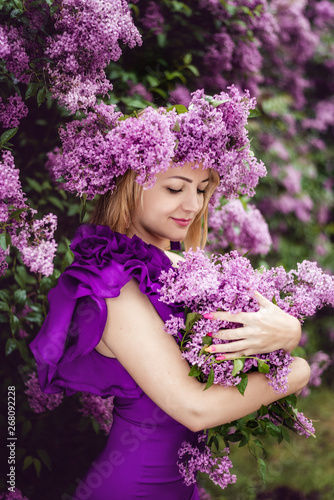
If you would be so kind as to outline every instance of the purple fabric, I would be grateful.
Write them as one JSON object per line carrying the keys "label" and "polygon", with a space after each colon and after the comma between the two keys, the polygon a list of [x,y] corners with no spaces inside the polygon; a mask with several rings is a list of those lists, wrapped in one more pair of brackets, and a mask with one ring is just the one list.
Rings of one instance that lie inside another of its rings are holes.
{"label": "purple fabric", "polygon": [[183,307],[169,306],[159,301],[158,291],[160,287],[158,280],[161,270],[167,270],[172,263],[161,250],[145,243],[136,236],[131,238],[111,231],[107,226],[84,225],[80,227],[71,245],[75,260],[59,278],[57,286],[49,293],[50,310],[42,329],[30,345],[36,360],[41,388],[48,393],[66,392],[68,396],[78,391],[90,392],[102,396],[115,395],[114,419],[106,448],[94,462],[83,480],[79,481],[74,500],[128,500],[132,499],[161,500],[198,500],[197,487],[185,485],[176,465],[177,451],[184,440],[195,442],[196,435],[173,419],[150,400],[117,359],[105,357],[94,349],[101,339],[107,316],[105,298],[118,297],[123,286],[133,278],[138,281],[141,292],[146,294],[163,320],[168,319],[171,313],[179,316],[183,314]]}

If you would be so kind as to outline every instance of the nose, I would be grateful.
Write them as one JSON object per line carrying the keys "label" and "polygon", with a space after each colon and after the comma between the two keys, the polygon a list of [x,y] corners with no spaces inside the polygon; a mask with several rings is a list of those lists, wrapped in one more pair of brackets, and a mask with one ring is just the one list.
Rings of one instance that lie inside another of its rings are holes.
{"label": "nose", "polygon": [[187,197],[184,199],[182,208],[187,212],[197,213],[201,210],[203,203],[203,196],[198,194],[196,189],[196,192],[189,192]]}

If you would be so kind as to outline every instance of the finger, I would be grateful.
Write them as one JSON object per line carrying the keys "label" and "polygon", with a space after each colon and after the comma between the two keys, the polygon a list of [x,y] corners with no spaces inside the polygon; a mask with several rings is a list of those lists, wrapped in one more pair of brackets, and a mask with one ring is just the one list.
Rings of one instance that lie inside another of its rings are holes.
{"label": "finger", "polygon": [[243,315],[242,317],[243,313],[242,312],[236,313],[232,313],[228,311],[216,311],[202,316],[206,319],[215,320],[227,321],[237,323],[242,323]]}
{"label": "finger", "polygon": [[204,350],[208,353],[215,354],[224,353],[222,354],[231,353],[237,353],[244,352],[245,348],[243,341],[235,341],[237,342],[233,342],[224,344],[213,344]]}
{"label": "finger", "polygon": [[212,335],[213,338],[217,338],[223,340],[242,340],[246,337],[247,337],[248,332],[248,328],[246,327],[241,327],[243,328],[227,329],[222,329]]}
{"label": "finger", "polygon": [[257,301],[260,306],[265,306],[272,305],[273,303],[265,297],[259,292],[258,291],[254,291],[253,294]]}

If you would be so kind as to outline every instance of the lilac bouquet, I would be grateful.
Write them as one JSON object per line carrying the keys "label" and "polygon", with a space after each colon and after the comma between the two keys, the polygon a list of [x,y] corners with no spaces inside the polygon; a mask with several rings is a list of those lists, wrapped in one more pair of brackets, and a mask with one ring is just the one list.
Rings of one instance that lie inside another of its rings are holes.
{"label": "lilac bouquet", "polygon": [[[205,384],[205,390],[215,383],[224,386],[236,386],[243,395],[247,385],[247,373],[256,370],[266,375],[268,382],[278,394],[284,394],[287,389],[287,377],[293,357],[281,349],[269,353],[244,356],[231,360],[224,360],[205,350],[211,345],[227,342],[213,337],[220,329],[239,327],[238,323],[216,320],[207,321],[202,315],[217,310],[228,311],[233,313],[258,311],[259,306],[252,292],[257,291],[276,304],[282,309],[302,321],[305,316],[311,316],[320,308],[326,305],[334,305],[334,278],[323,272],[314,262],[304,261],[298,265],[296,270],[285,271],[283,267],[254,269],[249,260],[235,251],[222,255],[213,255],[209,257],[199,249],[195,252],[191,250],[184,254],[185,260],[178,263],[178,267],[162,272],[160,278],[161,283],[160,300],[167,303],[184,303],[186,311],[185,320],[171,316],[165,325],[165,330],[177,339],[183,358],[187,360],[190,366],[189,374]],[[295,409],[295,396],[289,396],[261,409],[255,417],[249,417],[205,431],[206,446],[204,452],[190,447],[189,443],[183,443],[179,453],[181,458],[180,469],[187,482],[194,480],[194,469],[202,471],[203,453],[208,453],[208,447],[215,462],[206,461],[207,466],[206,470],[216,483],[224,488],[235,480],[233,474],[226,480],[226,474],[221,477],[215,471],[225,463],[226,469],[226,458],[220,450],[226,450],[229,442],[240,442],[240,446],[248,445],[253,454],[252,447],[260,446],[258,438],[252,441],[251,437],[270,433],[280,441],[287,438],[286,427],[308,437],[315,434],[312,423],[302,414]],[[258,459],[260,470],[264,468],[264,464]],[[183,465],[186,456],[187,466]]]}

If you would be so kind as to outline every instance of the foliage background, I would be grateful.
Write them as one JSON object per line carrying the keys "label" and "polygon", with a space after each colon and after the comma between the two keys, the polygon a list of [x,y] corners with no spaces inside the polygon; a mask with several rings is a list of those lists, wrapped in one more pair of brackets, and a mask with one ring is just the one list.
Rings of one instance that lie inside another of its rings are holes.
{"label": "foliage background", "polygon": [[[315,260],[329,272],[333,272],[333,208],[334,44],[334,3],[326,0],[258,0],[215,0],[189,1],[163,0],[158,3],[140,0],[130,5],[134,22],[143,37],[143,46],[130,49],[122,44],[122,56],[104,69],[114,88],[105,102],[114,103],[126,114],[150,105],[187,104],[190,92],[203,87],[210,95],[232,84],[248,89],[257,97],[259,116],[250,120],[249,127],[253,151],[268,167],[268,176],[260,182],[253,202],[261,210],[268,224],[274,243],[272,250],[266,255],[249,255],[254,265],[283,265],[289,269],[302,259]],[[27,401],[25,382],[35,367],[28,345],[38,331],[47,311],[47,294],[72,258],[69,243],[80,221],[81,201],[51,179],[45,166],[47,153],[60,146],[58,127],[74,118],[51,97],[50,84],[33,69],[30,84],[14,80],[2,63],[1,70],[1,95],[4,99],[16,92],[24,98],[29,111],[28,116],[22,119],[17,133],[10,141],[21,182],[30,204],[41,216],[53,211],[59,219],[55,237],[58,247],[52,276],[46,277],[29,272],[14,247],[7,259],[10,268],[1,280],[1,333],[3,360],[0,369],[3,395],[0,426],[6,430],[6,395],[8,386],[16,386],[16,421],[18,441],[16,452],[17,486],[29,500],[60,499],[64,493],[70,494],[76,485],[72,478],[80,478],[104,444],[106,438],[96,421],[80,414],[80,394],[67,398],[54,410],[36,414]],[[278,498],[285,484],[284,498],[333,498],[334,486],[331,472],[334,466],[332,424],[333,405],[331,397],[333,366],[324,373],[322,388],[314,390],[302,404],[306,414],[320,420],[317,428],[318,440],[311,443],[296,439],[280,447],[268,445],[272,467],[269,471],[268,483],[265,487],[257,475],[255,462],[251,462],[244,450],[232,450],[231,457],[239,477],[237,484],[222,492],[201,478],[206,490],[216,499],[255,499]],[[300,352],[309,358],[321,349],[333,357],[334,330],[331,310],[324,310],[304,326],[304,342]],[[27,2],[19,0],[1,0],[0,5],[1,23],[18,26],[26,23]],[[52,35],[52,24],[47,14],[42,30]],[[33,6],[44,9],[56,2],[36,0]],[[0,484],[1,490],[6,491],[6,478],[3,474]],[[5,461],[0,470],[8,470]],[[86,220],[92,207],[89,202]]]}

